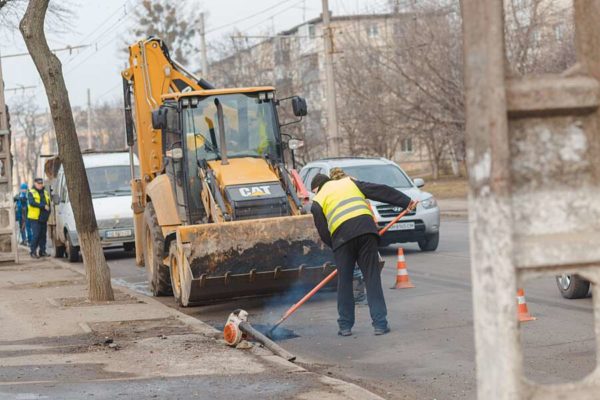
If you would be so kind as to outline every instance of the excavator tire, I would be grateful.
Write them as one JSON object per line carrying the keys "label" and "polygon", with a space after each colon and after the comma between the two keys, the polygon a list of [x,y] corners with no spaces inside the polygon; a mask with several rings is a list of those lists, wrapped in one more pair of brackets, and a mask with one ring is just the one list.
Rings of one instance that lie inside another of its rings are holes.
{"label": "excavator tire", "polygon": [[181,306],[183,305],[181,300],[182,298],[182,290],[180,276],[181,261],[178,256],[177,247],[177,241],[172,241],[170,245],[169,256],[170,268],[169,266],[170,273],[170,277],[173,295],[178,305]]}
{"label": "excavator tire", "polygon": [[148,281],[150,290],[154,296],[165,296],[172,295],[171,281],[169,267],[163,264],[164,256],[164,238],[158,222],[155,210],[152,203],[147,202],[144,213],[144,258]]}

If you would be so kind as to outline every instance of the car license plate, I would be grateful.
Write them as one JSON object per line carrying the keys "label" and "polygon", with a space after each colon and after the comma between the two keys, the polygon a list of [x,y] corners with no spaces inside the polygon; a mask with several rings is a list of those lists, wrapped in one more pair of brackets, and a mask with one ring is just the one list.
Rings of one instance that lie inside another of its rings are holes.
{"label": "car license plate", "polygon": [[132,231],[128,229],[129,230],[117,230],[107,231],[106,233],[106,237],[109,238],[114,238],[127,237],[132,235]]}
{"label": "car license plate", "polygon": [[392,225],[389,229],[389,231],[408,230],[414,230],[415,228],[415,223],[413,222],[402,222]]}

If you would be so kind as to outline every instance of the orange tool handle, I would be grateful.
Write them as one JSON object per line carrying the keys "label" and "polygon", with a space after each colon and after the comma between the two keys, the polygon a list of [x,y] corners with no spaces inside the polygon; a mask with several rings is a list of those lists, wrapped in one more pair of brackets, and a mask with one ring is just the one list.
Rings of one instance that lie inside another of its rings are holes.
{"label": "orange tool handle", "polygon": [[[391,221],[383,228],[378,232],[380,236],[384,234],[388,229],[396,223],[403,217],[412,209],[409,204],[409,207],[408,207],[404,210],[396,217]],[[411,204],[415,207],[417,206],[418,200]]]}

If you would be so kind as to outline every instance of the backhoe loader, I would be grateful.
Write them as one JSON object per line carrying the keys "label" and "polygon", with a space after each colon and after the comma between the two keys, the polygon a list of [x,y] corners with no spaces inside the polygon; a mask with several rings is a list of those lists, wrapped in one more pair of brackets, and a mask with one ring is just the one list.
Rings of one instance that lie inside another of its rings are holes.
{"label": "backhoe loader", "polygon": [[[275,293],[296,286],[314,286],[334,269],[331,253],[319,240],[310,215],[304,215],[298,192],[306,192],[297,174],[285,168],[284,151],[290,144],[282,140],[278,110],[283,99],[277,100],[274,87],[215,88],[204,79],[199,79],[170,57],[168,49],[162,40],[151,37],[130,45],[129,66],[122,72],[127,140],[132,160],[135,151],[139,159],[139,176],[135,176],[132,166],[132,208],[134,212],[136,263],[146,267],[150,290],[156,296],[173,294],[180,305],[186,306],[239,297]],[[296,96],[290,99],[294,115],[301,118],[307,114],[306,101]]]}

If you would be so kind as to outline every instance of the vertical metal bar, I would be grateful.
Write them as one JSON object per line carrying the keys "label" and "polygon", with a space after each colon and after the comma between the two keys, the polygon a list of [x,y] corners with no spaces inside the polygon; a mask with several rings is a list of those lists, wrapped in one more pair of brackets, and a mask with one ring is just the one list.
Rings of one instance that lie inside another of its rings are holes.
{"label": "vertical metal bar", "polygon": [[[577,53],[577,60],[584,68],[586,73],[600,81],[600,0],[575,0],[574,5],[575,41]],[[596,110],[593,123],[592,133],[595,137],[595,140],[590,141],[590,160],[596,160],[592,164],[591,168],[593,169],[592,175],[595,176],[596,185],[600,187],[600,113]],[[600,288],[597,283],[592,286],[593,295],[594,317],[594,321],[596,340],[596,372],[600,367],[600,327]]]}
{"label": "vertical metal bar", "polygon": [[478,399],[519,399],[521,390],[522,357],[518,339],[515,296],[516,290],[516,275],[512,259],[513,247],[511,225],[511,209],[508,131],[505,86],[505,71],[503,2],[496,0],[462,0],[466,105],[467,161],[469,172],[469,205],[471,261],[478,392]]}

